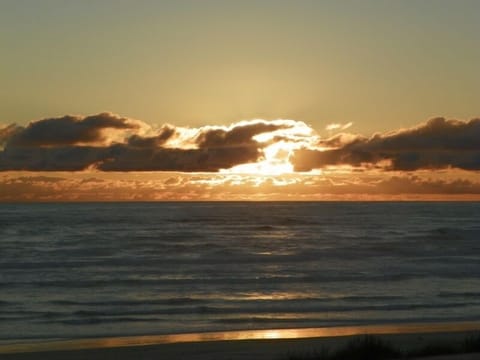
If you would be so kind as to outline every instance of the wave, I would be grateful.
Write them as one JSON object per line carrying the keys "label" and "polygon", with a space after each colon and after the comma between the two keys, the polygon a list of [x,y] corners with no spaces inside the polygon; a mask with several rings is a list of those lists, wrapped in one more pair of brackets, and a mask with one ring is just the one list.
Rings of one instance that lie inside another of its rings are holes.
{"label": "wave", "polygon": [[[255,285],[266,284],[270,285],[294,284],[330,283],[342,281],[347,282],[363,282],[367,279],[372,282],[397,281],[412,279],[418,279],[422,277],[429,277],[429,274],[394,274],[386,276],[382,274],[366,276],[361,274],[331,275],[328,274],[311,276],[308,275],[304,276],[264,276],[260,277],[252,275],[241,278],[223,277],[194,277],[186,279],[172,277],[164,279],[112,279],[90,280],[58,280],[11,282],[3,282],[0,286],[12,289],[17,288],[29,288],[76,289],[90,289],[110,287],[132,287],[173,286],[173,287],[184,286],[193,286],[222,285],[235,286],[257,284]],[[473,273],[471,277],[477,277]]]}
{"label": "wave", "polygon": [[[62,311],[58,312],[52,311],[10,312],[11,315],[24,315],[31,319],[49,319],[54,320],[68,317],[73,319],[136,316],[181,315],[204,314],[212,315],[239,314],[247,315],[256,314],[307,314],[348,313],[369,312],[374,311],[379,312],[406,311],[422,309],[447,309],[471,307],[480,307],[480,302],[457,302],[453,303],[433,304],[418,303],[357,305],[351,304],[340,305],[328,304],[298,304],[298,306],[293,306],[290,304],[258,304],[252,303],[248,305],[236,306],[232,305],[216,306],[211,305],[191,306],[168,308],[169,307],[149,308],[127,307],[95,309],[87,309],[72,311]],[[5,316],[5,312],[0,312],[0,316]]]}
{"label": "wave", "polygon": [[[402,203],[275,203],[138,204],[26,204],[0,209],[0,294],[1,338],[66,332],[73,337],[88,334],[130,331],[130,327],[110,323],[132,324],[132,331],[145,332],[159,328],[193,331],[200,327],[206,331],[216,326],[225,329],[245,327],[249,320],[254,328],[276,320],[281,325],[292,321],[293,326],[334,321],[361,322],[365,319],[391,318],[398,322],[406,318],[423,321],[428,318],[480,317],[480,270],[479,266],[480,204]],[[267,299],[263,294],[301,294],[290,298]],[[297,313],[299,320],[284,318]]]}
{"label": "wave", "polygon": [[[139,323],[174,324],[176,319],[179,315],[183,320],[186,315],[192,319],[197,315],[209,315],[206,323],[211,323],[239,325],[249,323],[289,324],[300,326],[306,326],[314,324],[331,325],[368,323],[373,321],[377,323],[382,320],[399,322],[406,321],[410,322],[417,320],[412,313],[406,317],[400,312],[422,309],[440,310],[465,307],[474,305],[479,307],[479,303],[454,304],[440,304],[436,305],[414,304],[371,306],[361,306],[345,307],[339,306],[296,308],[282,307],[261,309],[257,307],[245,309],[237,308],[223,308],[203,306],[178,309],[117,311],[83,310],[67,314],[63,313],[57,314],[39,314],[35,317],[17,319],[22,322],[36,320],[36,324],[59,324],[72,326],[85,325],[93,325],[113,323]],[[422,321],[435,320],[445,317],[443,312],[436,316],[422,316]],[[459,320],[461,316],[451,314],[450,318]],[[357,316],[367,312],[368,316]],[[345,317],[345,313],[353,314]],[[473,316],[465,319],[472,320]]]}
{"label": "wave", "polygon": [[471,298],[480,299],[480,292],[471,291],[463,292],[456,292],[442,291],[444,292],[439,292],[438,295],[441,298]]}
{"label": "wave", "polygon": [[158,305],[177,306],[181,306],[193,304],[205,303],[207,300],[198,299],[196,298],[183,297],[181,298],[174,298],[151,300],[153,299],[131,300],[119,300],[97,301],[85,301],[63,300],[54,300],[48,302],[53,305],[70,306],[145,306]]}
{"label": "wave", "polygon": [[50,324],[55,323],[66,325],[74,325],[72,326],[81,325],[107,324],[110,323],[145,323],[149,322],[158,323],[167,320],[163,318],[147,318],[125,317],[117,317],[115,318],[89,318],[62,320],[63,321],[45,322]]}

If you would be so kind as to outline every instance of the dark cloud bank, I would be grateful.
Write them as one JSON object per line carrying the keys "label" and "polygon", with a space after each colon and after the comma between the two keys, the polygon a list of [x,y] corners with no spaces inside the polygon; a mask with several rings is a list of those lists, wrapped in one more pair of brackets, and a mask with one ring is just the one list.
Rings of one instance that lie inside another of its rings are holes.
{"label": "dark cloud bank", "polygon": [[480,170],[480,119],[474,119],[466,122],[441,118],[436,118],[416,127],[385,134],[377,134],[369,138],[356,136],[344,144],[342,135],[331,138],[319,144],[330,149],[324,151],[304,149],[296,152],[293,162],[297,171],[306,171],[331,165],[374,166],[382,162],[387,162],[386,170],[410,171],[422,169],[430,169],[457,168],[467,170]]}
{"label": "dark cloud bank", "polygon": [[[285,123],[262,121],[243,122],[229,127],[203,127],[186,141],[182,136],[181,129],[167,124],[152,135],[146,136],[141,130],[147,124],[108,113],[85,117],[67,116],[36,121],[24,127],[12,125],[0,129],[0,171],[15,170],[44,171],[78,171],[93,167],[103,171],[154,171],[213,172],[241,164],[257,161],[262,155],[262,150],[267,144],[256,141],[254,136],[292,126]],[[385,170],[408,171],[423,169],[433,169],[456,168],[470,170],[480,170],[480,119],[461,121],[437,118],[415,127],[385,134],[377,134],[369,138],[355,135],[339,135],[320,141],[317,149],[306,149],[296,150],[291,160],[296,171],[307,171],[332,165],[349,165],[357,167],[381,167]]]}
{"label": "dark cloud bank", "polygon": [[[12,125],[0,130],[0,143],[5,147],[0,154],[0,170],[59,171],[79,171],[93,166],[102,171],[182,171],[189,172],[200,171],[213,172],[240,164],[256,161],[261,154],[262,145],[252,139],[255,135],[280,129],[282,125],[269,124],[265,122],[251,122],[228,128],[202,128],[191,140],[190,148],[179,147],[175,148],[164,146],[166,142],[179,136],[178,130],[174,126],[165,125],[153,136],[142,136],[134,132],[143,126],[141,122],[125,119],[110,113],[104,113],[83,118],[70,116],[40,120],[23,127]],[[112,130],[129,130],[135,133],[125,137],[122,141],[109,141],[108,133]]]}

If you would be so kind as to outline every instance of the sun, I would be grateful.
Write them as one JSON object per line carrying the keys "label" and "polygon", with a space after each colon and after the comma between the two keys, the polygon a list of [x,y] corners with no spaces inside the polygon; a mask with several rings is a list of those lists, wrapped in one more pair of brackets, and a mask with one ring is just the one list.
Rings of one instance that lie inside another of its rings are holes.
{"label": "sun", "polygon": [[228,169],[224,169],[219,172],[229,174],[246,174],[269,175],[277,175],[290,174],[294,172],[294,168],[290,161],[290,158],[293,153],[294,148],[293,144],[282,141],[279,141],[268,146],[263,149],[263,156],[258,162],[252,163],[241,164]]}
{"label": "sun", "polygon": [[309,147],[317,140],[317,136],[311,127],[300,121],[288,120],[276,120],[287,126],[283,127],[276,130],[259,134],[252,138],[264,147],[261,147],[262,154],[257,162],[241,164],[228,169],[223,169],[219,172],[227,174],[271,175],[270,176],[290,174],[294,173],[294,167],[291,160],[295,151],[301,148]]}

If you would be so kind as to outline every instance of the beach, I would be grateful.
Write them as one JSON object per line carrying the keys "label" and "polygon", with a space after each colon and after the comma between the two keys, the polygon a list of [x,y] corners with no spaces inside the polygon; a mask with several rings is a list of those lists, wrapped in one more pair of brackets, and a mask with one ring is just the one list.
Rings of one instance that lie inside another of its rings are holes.
{"label": "beach", "polygon": [[[8,360],[59,359],[130,359],[227,360],[286,360],[291,356],[307,356],[328,349],[332,351],[342,348],[354,339],[359,339],[368,333],[404,352],[408,352],[434,345],[457,347],[469,336],[479,336],[480,323],[471,323],[441,324],[412,324],[385,326],[347,327],[328,329],[296,329],[272,330],[261,332],[251,332],[250,339],[245,335],[249,332],[227,332],[222,335],[226,340],[221,339],[221,333],[195,334],[185,334],[176,336],[144,336],[45,342],[28,344],[0,345],[0,358]],[[429,357],[430,359],[447,360],[467,360],[480,358],[480,353],[471,354],[451,354]],[[280,338],[280,336],[288,336],[288,330],[293,338]],[[238,338],[240,333],[247,337],[243,340]],[[316,331],[319,336],[312,337]]]}
{"label": "beach", "polygon": [[[466,335],[480,331],[479,226],[480,207],[478,203],[255,203],[255,214],[250,203],[113,203],[5,205],[0,212],[7,226],[2,229],[0,243],[2,283],[0,342],[0,358],[6,359],[282,359],[289,355],[320,351],[323,346],[334,349],[346,345],[352,336],[374,334],[392,342],[401,349],[420,347],[431,342],[443,344],[464,339]],[[32,224],[25,228],[26,219]]]}
{"label": "beach", "polygon": [[359,326],[371,324],[456,322],[480,320],[479,225],[480,205],[476,203],[271,203],[113,203],[4,205],[0,210],[0,217],[7,225],[0,229],[1,308],[0,342],[60,339],[106,338],[158,334],[225,332],[244,329],[255,330],[267,329]]}
{"label": "beach", "polygon": [[342,1],[107,0],[98,1],[32,0],[0,0],[1,88],[0,105],[0,360],[136,360],[390,360],[395,359],[480,360],[480,93],[479,0]]}

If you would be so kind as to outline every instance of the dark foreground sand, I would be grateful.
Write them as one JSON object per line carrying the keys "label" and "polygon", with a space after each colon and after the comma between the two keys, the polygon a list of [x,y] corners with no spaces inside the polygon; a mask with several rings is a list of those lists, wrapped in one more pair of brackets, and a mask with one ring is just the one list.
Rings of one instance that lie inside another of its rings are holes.
{"label": "dark foreground sand", "polygon": [[[65,341],[35,344],[0,345],[0,358],[5,360],[62,359],[78,360],[82,359],[101,360],[146,359],[201,360],[286,360],[289,354],[301,355],[319,351],[324,347],[331,349],[343,346],[355,336],[363,334],[375,334],[402,350],[410,350],[431,344],[459,344],[469,335],[480,334],[480,323],[470,323],[390,325],[323,329],[291,330],[271,330],[265,331],[195,334],[188,336],[182,335],[178,337],[160,336],[153,336]],[[462,354],[428,358],[438,360],[480,360],[480,354]],[[310,337],[316,333],[319,337]],[[285,339],[284,336],[296,338]]]}

